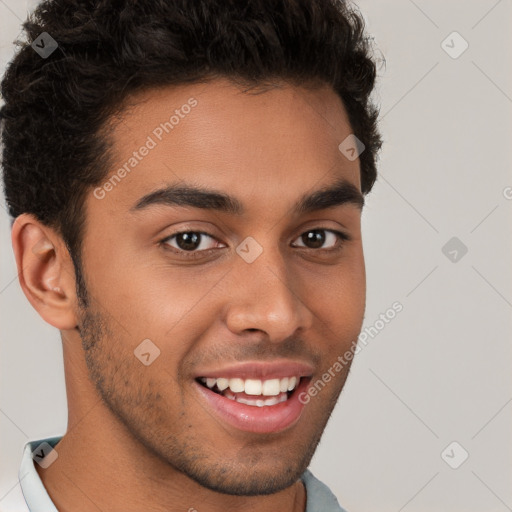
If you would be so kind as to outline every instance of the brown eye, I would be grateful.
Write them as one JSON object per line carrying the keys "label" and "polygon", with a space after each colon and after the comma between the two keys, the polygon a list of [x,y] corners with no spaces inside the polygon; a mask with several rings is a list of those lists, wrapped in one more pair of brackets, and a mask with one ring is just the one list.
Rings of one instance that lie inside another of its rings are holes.
{"label": "brown eye", "polygon": [[324,230],[314,230],[306,233],[302,235],[301,239],[305,245],[311,248],[321,248],[325,242],[326,237]]}
{"label": "brown eye", "polygon": [[[320,228],[316,229],[310,230],[301,235],[297,240],[300,240],[302,244],[297,246],[313,249],[335,249],[340,239],[344,241],[349,239],[347,235],[338,231]],[[327,243],[326,247],[323,245]]]}
{"label": "brown eye", "polygon": [[[163,240],[162,242],[178,250],[189,252],[195,251],[199,252],[213,248],[217,242],[215,238],[208,234],[203,232],[189,231],[184,232],[179,232],[172,235]],[[215,242],[212,245],[211,241]],[[210,239],[210,245],[208,242]]]}
{"label": "brown eye", "polygon": [[176,237],[176,243],[178,247],[183,250],[195,250],[200,244],[202,235],[194,232],[189,232],[185,233],[179,233]]}

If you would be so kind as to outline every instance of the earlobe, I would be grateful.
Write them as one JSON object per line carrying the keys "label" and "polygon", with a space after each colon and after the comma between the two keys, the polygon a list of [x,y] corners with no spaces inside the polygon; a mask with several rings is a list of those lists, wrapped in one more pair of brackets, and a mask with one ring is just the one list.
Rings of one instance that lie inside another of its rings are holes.
{"label": "earlobe", "polygon": [[14,222],[11,235],[17,266],[19,282],[28,300],[46,322],[61,330],[72,329],[77,325],[75,282],[73,264],[66,246],[60,236],[51,228],[43,224],[31,214],[21,214]]}

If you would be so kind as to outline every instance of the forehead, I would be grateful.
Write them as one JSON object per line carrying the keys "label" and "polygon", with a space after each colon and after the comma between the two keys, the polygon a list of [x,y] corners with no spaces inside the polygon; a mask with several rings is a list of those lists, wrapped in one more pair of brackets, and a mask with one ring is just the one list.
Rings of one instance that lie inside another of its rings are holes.
{"label": "forehead", "polygon": [[310,89],[285,84],[263,91],[244,91],[227,80],[217,80],[212,82],[149,90],[132,97],[112,127],[113,165],[100,187],[105,193],[99,208],[128,211],[142,197],[163,186],[180,183],[225,190],[242,202],[263,202],[269,206],[294,201],[306,191],[327,185],[342,178],[360,188],[359,161],[346,159],[337,147],[352,132],[345,109],[339,97],[327,86]]}

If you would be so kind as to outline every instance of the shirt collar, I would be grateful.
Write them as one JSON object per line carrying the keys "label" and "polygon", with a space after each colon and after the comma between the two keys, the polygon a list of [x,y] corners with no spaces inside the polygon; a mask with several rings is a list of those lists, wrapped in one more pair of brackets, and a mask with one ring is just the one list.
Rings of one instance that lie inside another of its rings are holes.
{"label": "shirt collar", "polygon": [[32,441],[25,444],[21,465],[19,471],[19,479],[22,492],[30,512],[58,512],[55,506],[47,492],[40,478],[35,466],[34,457],[43,450],[46,456],[50,450],[42,443],[47,443],[52,448],[59,442],[62,436],[56,436],[45,439]]}

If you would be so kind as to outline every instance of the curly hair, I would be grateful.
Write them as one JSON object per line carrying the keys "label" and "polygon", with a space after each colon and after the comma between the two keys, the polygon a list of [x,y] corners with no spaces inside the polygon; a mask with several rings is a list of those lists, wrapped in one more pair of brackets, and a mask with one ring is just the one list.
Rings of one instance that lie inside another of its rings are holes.
{"label": "curly hair", "polygon": [[[376,157],[382,143],[377,127],[378,109],[370,100],[376,79],[376,66],[362,16],[341,0],[47,0],[41,3],[24,24],[27,40],[17,42],[19,50],[8,66],[1,84],[1,93],[5,102],[0,111],[4,190],[10,215],[14,218],[24,212],[31,213],[43,223],[56,229],[64,239],[78,271],[85,216],[83,210],[86,193],[108,175],[112,143],[105,128],[112,116],[122,111],[123,101],[133,93],[150,88],[206,81],[220,77],[255,86],[281,80],[297,85],[329,84],[341,99],[346,109],[353,132],[366,146],[360,157],[362,193],[369,193],[376,179]],[[30,45],[44,31],[59,45],[47,58],[42,58]]]}

